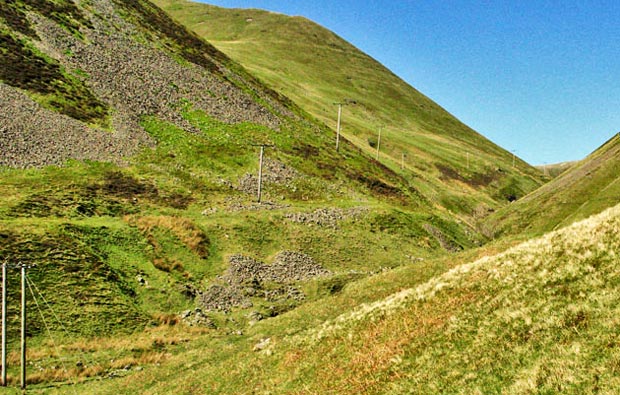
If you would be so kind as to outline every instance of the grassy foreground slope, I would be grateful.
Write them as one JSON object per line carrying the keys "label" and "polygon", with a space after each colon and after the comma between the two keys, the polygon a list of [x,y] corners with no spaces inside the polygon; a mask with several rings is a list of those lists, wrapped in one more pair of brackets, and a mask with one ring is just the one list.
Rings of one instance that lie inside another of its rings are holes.
{"label": "grassy foreground slope", "polygon": [[[328,303],[309,304],[300,309],[249,329],[247,336],[234,339],[204,339],[195,343],[191,350],[170,360],[168,364],[120,380],[87,384],[80,393],[121,393],[130,390],[145,394],[172,393],[186,394],[251,393],[305,394],[505,393],[510,394],[615,394],[620,390],[618,371],[620,352],[618,327],[620,271],[619,247],[620,205],[596,216],[511,248],[502,253],[461,264],[426,281],[428,274],[413,266],[370,278],[347,288]],[[368,303],[359,304],[365,291]],[[390,296],[384,297],[386,289],[392,289]],[[370,297],[370,289],[379,291]]]}
{"label": "grassy foreground slope", "polygon": [[523,232],[534,235],[539,235],[543,233],[569,224],[575,221],[586,218],[603,210],[617,204],[620,193],[620,135],[614,135],[611,139],[582,161],[578,162],[547,184],[520,200],[506,207],[489,217],[486,221],[489,228],[495,228],[498,233],[507,233],[511,234]]}
{"label": "grassy foreground slope", "polygon": [[380,161],[403,175],[433,203],[465,217],[478,217],[488,209],[495,209],[531,191],[542,183],[542,174],[524,162],[516,159],[514,168],[512,155],[469,128],[376,61],[330,31],[302,17],[291,17],[259,10],[227,9],[180,0],[155,0],[157,4],[278,91],[289,97],[318,120],[336,130],[337,108],[334,102],[348,102],[343,111],[343,134],[363,151],[375,156],[379,128],[382,132]]}

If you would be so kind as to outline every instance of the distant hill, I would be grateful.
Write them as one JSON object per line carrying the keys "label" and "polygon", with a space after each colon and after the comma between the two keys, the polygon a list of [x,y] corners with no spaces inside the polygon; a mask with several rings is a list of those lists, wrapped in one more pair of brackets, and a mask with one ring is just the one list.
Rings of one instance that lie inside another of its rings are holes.
{"label": "distant hill", "polygon": [[572,222],[586,218],[618,203],[620,194],[620,136],[615,134],[612,138],[585,159],[574,164],[570,168],[542,187],[516,202],[502,209],[488,218],[488,225],[497,229],[498,233],[518,233],[539,234],[568,225]]}
{"label": "distant hill", "polygon": [[[294,17],[252,9],[228,9],[180,0],[156,0],[155,3],[256,75],[274,89],[289,97],[316,118],[336,130],[337,102],[348,102],[343,111],[343,134],[363,151],[374,157],[380,128],[382,132],[380,160],[392,169],[404,175],[414,187],[432,202],[466,218],[475,219],[488,210],[493,210],[526,194],[542,184],[543,176],[535,169],[519,159],[514,169],[512,155],[469,128],[427,97],[409,85],[378,62],[330,31],[302,17]],[[400,169],[404,162],[405,171]]]}
{"label": "distant hill", "polygon": [[544,174],[550,177],[554,178],[558,176],[566,171],[575,164],[578,162],[576,161],[570,161],[568,162],[563,162],[554,164],[550,164],[540,165],[534,166],[538,169]]}

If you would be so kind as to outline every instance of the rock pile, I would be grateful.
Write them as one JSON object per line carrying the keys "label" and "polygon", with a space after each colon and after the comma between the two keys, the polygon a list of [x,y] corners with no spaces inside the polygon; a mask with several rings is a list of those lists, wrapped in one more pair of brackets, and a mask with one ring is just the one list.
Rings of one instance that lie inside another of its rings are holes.
{"label": "rock pile", "polygon": [[265,279],[268,281],[283,283],[308,280],[316,277],[327,276],[332,273],[315,262],[313,258],[300,252],[290,251],[283,251],[277,254],[272,265],[267,265],[265,272]]}
{"label": "rock pile", "polygon": [[255,202],[249,203],[245,203],[232,197],[226,199],[227,203],[227,210],[231,212],[246,211],[253,211],[276,210],[286,208],[291,205],[264,201],[260,203]]}
{"label": "rock pile", "polygon": [[0,82],[0,165],[17,168],[38,167],[49,165],[60,165],[70,158],[84,160],[112,161],[121,164],[122,158],[135,154],[142,147],[154,146],[154,141],[144,132],[125,135],[88,127],[82,123],[67,116],[45,109],[18,90]]}
{"label": "rock pile", "polygon": [[[268,265],[249,257],[241,255],[235,255],[230,258],[230,266],[226,273],[218,278],[218,283],[212,285],[203,293],[199,297],[200,304],[207,310],[228,312],[234,307],[240,306],[244,308],[252,307],[251,297],[261,297],[269,302],[276,302],[286,300],[301,301],[306,297],[301,290],[294,286],[295,282],[303,281],[322,276],[327,276],[332,273],[319,265],[309,256],[300,252],[288,251],[283,251],[275,257],[273,265]],[[264,287],[265,284],[277,284],[268,288]]]}
{"label": "rock pile", "polygon": [[187,310],[181,313],[180,317],[183,322],[190,326],[198,326],[210,328],[215,329],[216,325],[212,319],[202,312],[201,308],[197,308],[193,310]]}

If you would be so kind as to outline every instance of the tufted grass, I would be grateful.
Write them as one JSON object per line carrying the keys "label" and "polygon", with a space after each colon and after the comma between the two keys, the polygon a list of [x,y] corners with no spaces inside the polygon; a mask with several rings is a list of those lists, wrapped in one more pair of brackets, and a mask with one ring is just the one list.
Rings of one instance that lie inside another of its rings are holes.
{"label": "tufted grass", "polygon": [[[469,249],[485,240],[472,229],[433,208],[416,194],[400,176],[345,144],[340,157],[321,145],[322,135],[292,122],[276,132],[251,124],[227,125],[216,122],[204,114],[188,109],[185,116],[204,133],[190,134],[155,118],[144,118],[143,125],[159,143],[155,149],[142,152],[123,169],[111,164],[72,161],[61,167],[25,170],[2,169],[0,207],[0,256],[12,262],[38,263],[31,277],[50,304],[29,316],[32,357],[31,382],[35,391],[49,392],[53,386],[86,380],[86,384],[117,373],[118,363],[99,358],[97,350],[84,352],[96,361],[86,367],[70,366],[64,374],[57,369],[62,358],[84,358],[70,346],[76,340],[100,344],[129,365],[152,369],[186,350],[183,345],[170,345],[164,356],[155,348],[141,359],[130,346],[114,347],[114,337],[144,341],[143,330],[165,324],[178,324],[178,313],[197,306],[188,289],[204,289],[226,269],[229,255],[242,253],[268,263],[281,250],[302,251],[336,274],[334,278],[314,281],[301,285],[307,299],[289,306],[278,302],[256,305],[256,310],[293,314],[299,326],[307,313],[293,313],[307,304],[319,307],[326,298],[338,297],[360,280],[392,268],[411,265],[429,268],[432,273],[443,267],[419,262],[446,254],[434,234],[417,225],[411,232],[402,232],[410,224],[430,223],[462,248]],[[291,185],[265,184],[265,201],[272,203],[257,209],[254,196],[234,189],[243,176],[257,172],[257,152],[234,142],[252,133],[278,143],[278,148],[267,152],[269,159],[294,167],[301,175]],[[218,329],[196,338],[196,342],[234,342],[235,332],[249,330],[248,309],[236,309],[230,314],[208,313]],[[332,226],[296,223],[287,218],[288,214],[313,211],[320,208],[362,208],[362,216],[346,218]],[[18,346],[18,304],[11,303],[9,326],[11,350]],[[67,349],[68,356],[47,353],[48,325],[56,342]],[[14,272],[9,289],[11,300],[18,300],[18,280]],[[10,376],[15,384],[17,369],[12,362]],[[362,299],[376,296],[368,290]],[[59,386],[61,392],[72,388]]]}

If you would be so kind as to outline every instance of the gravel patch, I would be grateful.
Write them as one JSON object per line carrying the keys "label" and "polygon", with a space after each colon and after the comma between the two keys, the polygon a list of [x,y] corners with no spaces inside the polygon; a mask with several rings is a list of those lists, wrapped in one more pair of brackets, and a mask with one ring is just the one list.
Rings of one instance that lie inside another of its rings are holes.
{"label": "gravel patch", "polygon": [[[299,172],[279,161],[271,159],[265,159],[263,166],[262,181],[264,187],[270,184],[280,185],[290,189],[296,187],[291,183],[301,176]],[[256,194],[258,186],[258,175],[247,173],[239,181],[236,189],[247,194]]]}
{"label": "gravel patch", "polygon": [[17,168],[38,167],[49,165],[61,165],[69,159],[107,161],[123,164],[123,158],[135,154],[143,147],[154,147],[154,141],[145,133],[132,133],[112,132],[88,127],[79,121],[44,108],[17,89],[0,82],[0,165]]}

